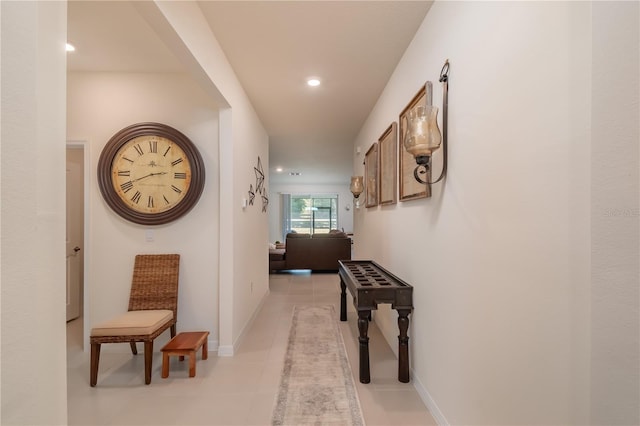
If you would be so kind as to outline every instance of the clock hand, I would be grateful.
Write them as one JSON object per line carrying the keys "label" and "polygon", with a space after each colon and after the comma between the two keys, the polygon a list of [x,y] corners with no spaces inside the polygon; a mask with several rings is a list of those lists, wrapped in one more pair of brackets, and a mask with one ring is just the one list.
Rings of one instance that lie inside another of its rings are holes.
{"label": "clock hand", "polygon": [[156,173],[151,173],[149,174],[136,179],[132,180],[132,182],[135,182],[152,176],[159,175],[167,174],[169,172],[158,172]]}

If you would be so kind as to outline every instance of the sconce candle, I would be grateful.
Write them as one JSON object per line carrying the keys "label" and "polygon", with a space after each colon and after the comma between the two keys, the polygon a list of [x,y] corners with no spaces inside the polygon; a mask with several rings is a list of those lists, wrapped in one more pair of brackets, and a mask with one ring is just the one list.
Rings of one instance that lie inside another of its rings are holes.
{"label": "sconce candle", "polygon": [[360,202],[359,198],[360,194],[364,191],[363,176],[351,176],[350,190],[355,198],[354,203],[357,209],[360,207]]}
{"label": "sconce candle", "polygon": [[[417,166],[414,170],[414,178],[419,182],[423,184],[433,184],[438,182],[443,179],[446,174],[447,168],[447,137],[448,115],[448,85],[449,61],[447,60],[441,70],[439,81],[443,83],[443,134],[441,135],[437,121],[438,108],[431,105],[431,96],[427,94],[428,104],[416,106],[413,110],[409,112],[407,119],[407,128],[404,140],[404,147],[407,152],[414,156]],[[443,150],[443,158],[442,171],[438,179],[432,182],[424,180],[420,177],[420,173],[424,174],[430,170],[432,152],[440,148],[441,142]],[[431,83],[427,81],[427,88],[431,88]]]}
{"label": "sconce candle", "polygon": [[[407,135],[404,140],[404,145],[406,150],[415,157],[418,164],[422,164],[428,167],[429,159],[433,151],[439,149],[442,139],[437,120],[438,108],[434,106],[428,105],[426,106],[417,106],[414,110],[410,111],[408,118]],[[428,157],[422,159],[419,157]]]}

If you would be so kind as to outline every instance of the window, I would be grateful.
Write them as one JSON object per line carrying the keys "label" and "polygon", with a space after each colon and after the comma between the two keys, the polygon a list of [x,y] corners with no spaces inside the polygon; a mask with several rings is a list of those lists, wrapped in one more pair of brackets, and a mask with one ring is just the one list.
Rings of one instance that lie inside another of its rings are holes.
{"label": "window", "polygon": [[285,210],[283,217],[283,224],[284,234],[293,231],[300,233],[327,233],[332,229],[338,229],[337,219],[338,215],[338,195],[291,195],[284,198],[283,210]]}

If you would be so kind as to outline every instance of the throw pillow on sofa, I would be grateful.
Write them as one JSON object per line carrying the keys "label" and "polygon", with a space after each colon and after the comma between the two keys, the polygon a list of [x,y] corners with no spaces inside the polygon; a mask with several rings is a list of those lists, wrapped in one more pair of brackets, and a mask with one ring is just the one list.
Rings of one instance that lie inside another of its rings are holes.
{"label": "throw pillow on sofa", "polygon": [[346,233],[345,233],[341,231],[336,230],[332,231],[328,232],[330,233],[320,234],[320,233],[312,235],[312,238],[346,238],[348,237]]}
{"label": "throw pillow on sofa", "polygon": [[310,234],[306,233],[288,233],[286,236],[287,239],[296,238],[307,238],[307,239],[311,237]]}

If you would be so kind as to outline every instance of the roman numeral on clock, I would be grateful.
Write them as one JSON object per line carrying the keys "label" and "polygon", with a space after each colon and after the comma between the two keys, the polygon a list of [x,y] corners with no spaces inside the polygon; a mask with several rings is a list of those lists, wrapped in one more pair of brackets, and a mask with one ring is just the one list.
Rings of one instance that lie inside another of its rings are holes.
{"label": "roman numeral on clock", "polygon": [[177,179],[186,179],[186,173],[180,173],[176,172],[175,174],[174,172],[174,178]]}
{"label": "roman numeral on clock", "polygon": [[139,144],[135,144],[137,145],[134,145],[135,150],[137,151],[139,155],[143,155],[143,151]]}
{"label": "roman numeral on clock", "polygon": [[172,163],[171,162],[172,166],[174,166],[182,162],[183,160],[184,159],[180,158],[176,160],[175,159]]}
{"label": "roman numeral on clock", "polygon": [[150,153],[157,153],[157,146],[158,142],[156,141],[149,141],[149,145]]}
{"label": "roman numeral on clock", "polygon": [[120,185],[121,189],[124,193],[128,192],[133,186],[133,182],[132,184],[131,180]]}
{"label": "roman numeral on clock", "polygon": [[171,189],[175,191],[175,192],[179,194],[183,191],[181,190],[177,187],[173,185],[171,185]]}
{"label": "roman numeral on clock", "polygon": [[136,202],[134,203],[138,204],[141,198],[141,193],[138,191],[136,191],[136,192],[131,199],[131,201]]}
{"label": "roman numeral on clock", "polygon": [[118,171],[118,176],[120,176],[129,177],[130,175],[130,171],[128,170],[126,171]]}
{"label": "roman numeral on clock", "polygon": [[149,208],[153,208],[154,206],[154,200],[152,196],[149,196],[148,199],[148,203],[147,207]]}

